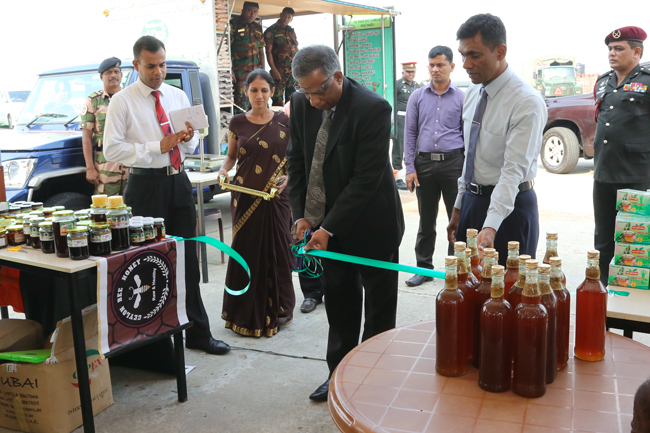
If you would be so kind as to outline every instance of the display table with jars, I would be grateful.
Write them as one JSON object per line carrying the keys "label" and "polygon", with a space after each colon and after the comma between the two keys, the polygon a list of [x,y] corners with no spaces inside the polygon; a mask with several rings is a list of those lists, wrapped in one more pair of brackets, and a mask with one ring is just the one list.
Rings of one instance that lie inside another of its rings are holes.
{"label": "display table with jars", "polygon": [[[539,398],[523,398],[510,391],[491,394],[478,386],[479,370],[468,364],[467,373],[459,377],[444,377],[436,372],[436,321],[426,321],[397,328],[378,335],[362,343],[347,355],[332,375],[328,401],[330,412],[335,423],[342,432],[424,432],[428,433],[447,432],[549,432],[570,431],[626,433],[630,431],[634,394],[639,385],[647,379],[650,360],[650,348],[627,338],[611,333],[606,333],[606,353],[603,361],[589,362],[570,357],[566,368],[558,372],[555,381],[547,386],[545,395]],[[570,341],[574,342],[572,326]]]}
{"label": "display table with jars", "polygon": [[[607,307],[607,319],[606,324],[608,328],[622,329],[625,337],[633,338],[633,332],[637,332],[650,333],[650,290],[637,289],[625,287],[611,286],[607,288],[615,293],[609,297]],[[620,293],[620,295],[615,294]]]}

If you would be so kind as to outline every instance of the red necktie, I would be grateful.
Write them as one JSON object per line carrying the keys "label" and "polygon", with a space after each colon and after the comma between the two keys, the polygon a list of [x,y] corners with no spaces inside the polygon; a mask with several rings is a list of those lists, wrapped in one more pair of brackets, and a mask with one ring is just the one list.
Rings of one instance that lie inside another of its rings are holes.
{"label": "red necktie", "polygon": [[[172,131],[168,119],[159,99],[160,94],[160,90],[155,90],[151,92],[155,99],[155,105],[157,117],[160,124],[163,132],[165,136],[172,135]],[[169,151],[171,163],[174,168],[178,170],[181,164],[181,160],[180,151],[177,145]]]}

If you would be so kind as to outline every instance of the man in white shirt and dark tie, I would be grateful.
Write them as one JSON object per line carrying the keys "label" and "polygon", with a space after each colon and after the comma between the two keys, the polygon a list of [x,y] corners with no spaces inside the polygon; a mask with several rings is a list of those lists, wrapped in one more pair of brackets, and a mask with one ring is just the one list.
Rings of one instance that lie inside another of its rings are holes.
{"label": "man in white shirt and dark tie", "polygon": [[450,242],[466,241],[466,228],[479,229],[479,249],[493,247],[499,252],[499,264],[506,265],[508,241],[519,241],[521,253],[535,257],[539,233],[539,219],[536,195],[533,186],[547,113],[546,106],[539,92],[515,74],[506,62],[506,30],[501,19],[490,14],[481,14],[470,17],[458,30],[459,50],[463,58],[463,65],[474,85],[469,88],[465,95],[463,109],[464,136],[466,157],[462,175],[458,181],[458,193],[448,231]]}
{"label": "man in white shirt and dark tie", "polygon": [[[187,129],[174,132],[168,118],[169,112],[191,106],[187,96],[183,91],[164,83],[166,72],[166,52],[164,44],[153,36],[142,36],[134,45],[134,66],[139,75],[138,80],[121,92],[118,99],[113,98],[107,114],[104,136],[104,154],[107,160],[121,163],[130,168],[130,181],[125,193],[125,202],[132,206],[133,214],[165,218],[167,233],[187,238],[195,236],[196,214],[191,184],[183,168],[184,153],[193,153],[199,142],[197,132],[186,122]],[[202,302],[199,285],[200,277],[198,262],[194,241],[185,246],[185,275],[186,285],[186,307],[189,320],[194,321],[194,326],[186,330],[186,348],[204,350],[212,354],[225,354],[231,349],[223,342],[212,338],[207,313]]]}

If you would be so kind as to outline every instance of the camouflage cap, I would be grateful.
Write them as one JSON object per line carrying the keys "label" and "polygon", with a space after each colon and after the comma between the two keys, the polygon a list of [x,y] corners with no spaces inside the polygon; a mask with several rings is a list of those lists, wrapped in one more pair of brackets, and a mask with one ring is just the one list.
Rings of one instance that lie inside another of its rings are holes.
{"label": "camouflage cap", "polygon": [[115,57],[105,59],[98,68],[98,73],[102,74],[109,69],[116,67],[120,67],[121,65],[121,60]]}

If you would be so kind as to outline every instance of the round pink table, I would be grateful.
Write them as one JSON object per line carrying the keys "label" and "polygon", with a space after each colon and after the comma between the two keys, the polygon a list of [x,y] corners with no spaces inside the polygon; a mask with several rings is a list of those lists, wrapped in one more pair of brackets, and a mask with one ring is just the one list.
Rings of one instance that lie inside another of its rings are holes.
{"label": "round pink table", "polygon": [[634,394],[640,384],[650,376],[650,348],[626,338],[608,332],[606,341],[607,351],[605,361],[586,362],[570,357],[568,368],[559,372],[556,381],[548,386],[546,394],[539,399],[527,399],[517,396],[511,391],[503,393],[490,393],[478,388],[478,370],[468,365],[468,373],[460,378],[448,378],[437,374],[435,370],[435,321],[428,321],[397,328],[374,337],[361,344],[348,354],[335,371],[331,379],[328,403],[331,415],[338,428],[343,432],[438,433],[492,432],[503,433],[599,432],[606,433],[630,433]]}

